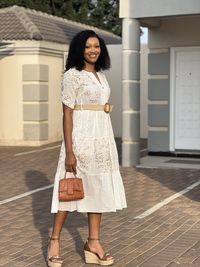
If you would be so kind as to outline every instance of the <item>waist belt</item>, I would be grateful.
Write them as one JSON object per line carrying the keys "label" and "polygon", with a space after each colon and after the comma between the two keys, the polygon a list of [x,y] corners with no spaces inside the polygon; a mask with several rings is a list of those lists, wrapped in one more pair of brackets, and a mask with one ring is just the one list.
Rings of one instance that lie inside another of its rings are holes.
{"label": "waist belt", "polygon": [[87,110],[100,111],[104,111],[106,113],[110,113],[112,111],[113,107],[114,106],[109,104],[111,103],[107,103],[103,105],[97,104],[89,104],[75,105],[74,110]]}

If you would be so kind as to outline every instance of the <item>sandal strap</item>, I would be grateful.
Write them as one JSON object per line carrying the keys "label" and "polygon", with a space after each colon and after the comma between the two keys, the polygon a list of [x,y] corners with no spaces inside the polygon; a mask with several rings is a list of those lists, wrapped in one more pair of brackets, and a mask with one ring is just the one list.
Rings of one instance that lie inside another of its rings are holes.
{"label": "sandal strap", "polygon": [[100,240],[100,238],[92,238],[88,237],[88,240]]}
{"label": "sandal strap", "polygon": [[[57,256],[52,256],[49,258],[48,259],[49,261],[54,262],[58,262],[62,261],[63,263],[63,258],[61,256],[55,255]],[[58,237],[49,237],[49,244],[51,240],[59,241],[61,239]]]}
{"label": "sandal strap", "polygon": [[47,260],[50,260],[48,261],[55,262],[63,262],[63,258],[59,256],[53,256]]}
{"label": "sandal strap", "polygon": [[104,257],[105,255],[105,257],[110,256],[110,253],[106,252],[108,253],[105,253]]}
{"label": "sandal strap", "polygon": [[108,257],[113,257],[109,254],[111,253],[106,252],[108,253],[105,253],[103,257],[99,259],[103,260],[107,260]]}
{"label": "sandal strap", "polygon": [[100,258],[100,256],[95,252],[91,251],[90,247],[89,246],[87,241],[84,246],[84,250],[88,251],[96,255],[100,260],[104,260],[105,261],[109,259],[106,259],[110,256],[113,257],[109,254],[111,253],[106,252],[102,258]]}
{"label": "sandal strap", "polygon": [[60,240],[60,238],[58,237],[49,237],[49,240]]}

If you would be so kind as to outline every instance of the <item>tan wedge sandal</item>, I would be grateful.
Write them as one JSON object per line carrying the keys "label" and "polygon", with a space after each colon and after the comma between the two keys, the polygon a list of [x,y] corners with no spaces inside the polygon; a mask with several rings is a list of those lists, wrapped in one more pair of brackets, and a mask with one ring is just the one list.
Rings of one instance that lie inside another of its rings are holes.
{"label": "tan wedge sandal", "polygon": [[59,238],[52,238],[52,236],[49,240],[47,252],[47,263],[49,267],[62,267],[63,261],[62,257],[58,256],[51,256],[50,258],[49,253],[49,245],[51,240],[59,240]]}
{"label": "tan wedge sandal", "polygon": [[[109,258],[111,257],[109,253],[105,253],[103,257],[101,259],[97,253],[91,251],[88,244],[88,241],[87,241],[84,246],[85,261],[88,265],[89,263],[92,264],[97,264],[101,266],[108,266],[113,264],[114,263],[114,259],[113,258]],[[98,239],[90,239],[92,238],[88,239],[89,240],[100,240]]]}

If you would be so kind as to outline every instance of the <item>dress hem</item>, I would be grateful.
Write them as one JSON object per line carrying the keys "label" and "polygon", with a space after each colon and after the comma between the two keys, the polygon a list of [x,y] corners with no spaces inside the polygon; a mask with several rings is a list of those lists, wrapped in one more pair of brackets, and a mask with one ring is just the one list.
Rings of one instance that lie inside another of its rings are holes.
{"label": "dress hem", "polygon": [[121,210],[127,208],[127,206],[124,206],[119,208],[108,210],[100,210],[102,211],[96,210],[87,210],[83,209],[85,210],[81,209],[82,210],[78,209],[68,209],[66,210],[62,209],[57,211],[57,212],[55,211],[56,212],[51,211],[51,213],[56,213],[59,211],[63,211],[72,212],[76,211],[82,213],[103,213],[114,212],[118,212],[116,211]]}

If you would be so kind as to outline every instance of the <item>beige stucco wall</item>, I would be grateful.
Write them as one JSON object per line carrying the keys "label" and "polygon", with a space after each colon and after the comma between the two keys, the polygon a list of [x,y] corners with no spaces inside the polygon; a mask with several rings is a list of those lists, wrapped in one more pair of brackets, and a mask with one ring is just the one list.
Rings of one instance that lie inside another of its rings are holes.
{"label": "beige stucco wall", "polygon": [[0,106],[0,145],[16,145],[20,144],[23,139],[23,128],[22,95],[22,64],[30,62],[37,63],[37,56],[34,55],[29,57],[21,55],[12,55],[10,56],[5,56],[0,59]]}
{"label": "beige stucco wall", "polygon": [[150,49],[165,48],[181,46],[199,46],[200,42],[200,35],[198,34],[198,30],[200,27],[200,17],[198,16],[199,17],[170,18],[166,19],[162,19],[160,27],[157,28],[153,28],[149,29],[149,47]]}
{"label": "beige stucco wall", "polygon": [[[21,74],[20,70],[16,66],[20,64],[14,56],[4,57],[2,56],[0,60],[0,126],[0,139],[3,141],[8,138],[12,140],[17,136],[21,139],[21,125],[18,124],[18,120],[22,120],[21,116],[22,116],[21,108],[20,104],[21,100],[21,95],[14,89],[20,86],[20,82],[18,78]],[[14,58],[16,63],[17,64],[12,64]],[[16,99],[19,104],[16,106]],[[12,107],[16,107],[16,110],[14,108]]]}
{"label": "beige stucco wall", "polygon": [[[11,45],[12,52],[11,55],[6,54],[5,51],[0,51],[0,126],[0,145],[40,145],[51,142],[60,140],[62,135],[61,126],[61,114],[60,91],[60,83],[63,70],[63,54],[66,50],[68,46],[66,45],[58,45],[53,43],[29,41],[19,41]],[[23,126],[25,122],[29,124],[33,123],[37,124],[38,122],[24,121],[24,115],[23,104],[39,104],[38,101],[23,102],[23,85],[27,84],[39,85],[48,84],[48,102],[44,102],[48,104],[48,140],[28,140],[24,140],[24,131]],[[27,64],[38,65],[44,65],[48,66],[49,78],[48,82],[36,81],[23,81],[23,66]]]}

